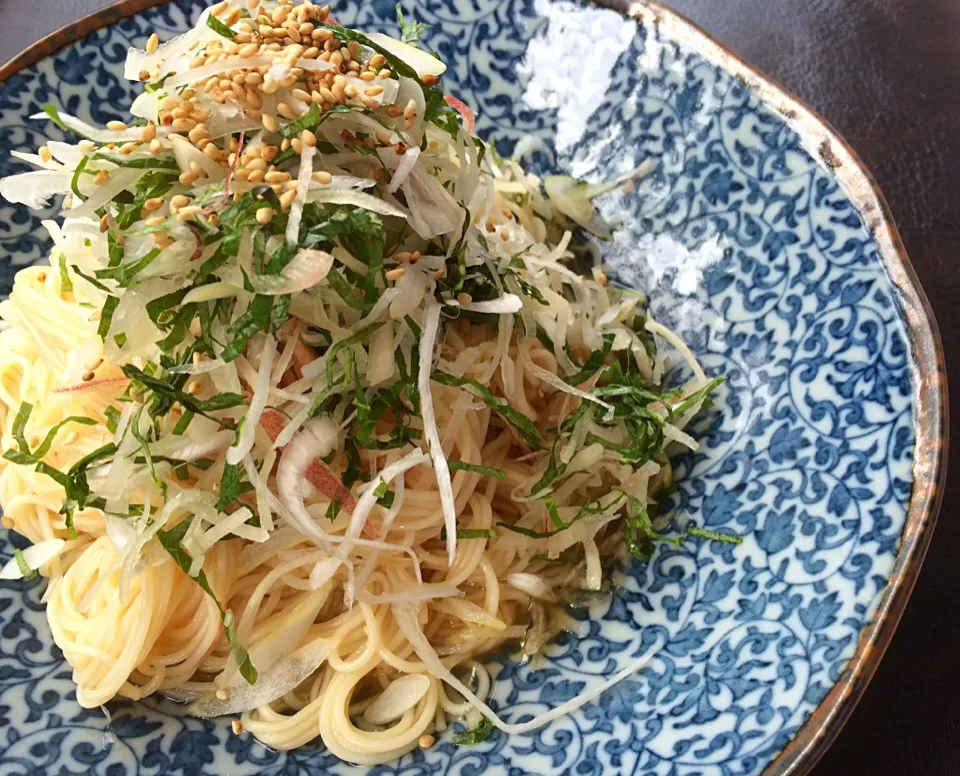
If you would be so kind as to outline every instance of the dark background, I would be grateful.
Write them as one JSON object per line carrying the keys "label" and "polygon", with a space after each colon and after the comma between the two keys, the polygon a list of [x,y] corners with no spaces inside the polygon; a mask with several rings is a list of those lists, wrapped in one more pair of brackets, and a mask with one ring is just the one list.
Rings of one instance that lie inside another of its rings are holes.
{"label": "dark background", "polygon": [[[958,339],[960,298],[960,119],[960,0],[667,0],[670,4],[816,109],[836,127],[866,163],[888,199],[912,261],[936,313],[945,346],[951,382],[960,391]],[[960,591],[957,584],[960,535],[954,506],[960,494],[956,486],[948,488],[935,537],[915,591],[887,654],[853,716],[815,770],[815,776],[960,775]],[[0,62],[6,61],[36,39],[105,5],[111,0],[0,0]],[[960,463],[960,454],[953,456],[952,474]]]}

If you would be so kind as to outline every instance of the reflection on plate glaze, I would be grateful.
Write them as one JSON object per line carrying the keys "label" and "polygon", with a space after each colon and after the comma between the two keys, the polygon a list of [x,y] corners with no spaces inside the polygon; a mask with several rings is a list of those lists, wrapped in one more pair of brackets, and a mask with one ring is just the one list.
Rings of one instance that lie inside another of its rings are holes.
{"label": "reflection on plate glaze", "polygon": [[[897,297],[861,216],[830,170],[805,152],[805,142],[738,80],[659,31],[595,7],[543,0],[425,0],[404,4],[406,12],[433,26],[424,39],[451,64],[447,89],[478,109],[478,128],[506,153],[525,142],[539,167],[565,170],[592,180],[609,180],[654,159],[654,170],[625,194],[611,194],[602,202],[603,214],[619,225],[613,242],[600,246],[616,280],[650,292],[656,315],[679,328],[711,373],[726,377],[715,408],[695,428],[702,449],[677,462],[681,489],[666,508],[747,538],[736,548],[691,538],[681,547],[663,547],[649,564],[625,568],[621,586],[580,638],[560,637],[545,660],[521,666],[505,660],[497,673],[495,703],[511,721],[556,706],[646,651],[655,653],[649,669],[612,689],[598,702],[533,734],[510,738],[498,733],[476,748],[456,748],[448,737],[372,774],[493,774],[594,773],[722,776],[759,773],[791,739],[847,666],[892,568],[910,494],[915,420],[911,399],[913,367]],[[354,771],[318,748],[275,754],[220,723],[185,718],[167,701],[115,706],[111,728],[118,740],[104,748],[104,716],[80,709],[43,617],[37,585],[23,598],[20,585],[0,585],[0,773],[21,774],[66,770],[102,774],[348,774]],[[157,29],[163,38],[185,28],[201,7],[199,0],[179,0],[96,33],[17,75],[0,88],[0,175],[16,168],[5,153],[59,133],[25,119],[46,102],[58,103],[86,120],[104,123],[133,90],[120,79],[125,49]],[[3,293],[9,289],[13,268],[40,259],[47,247],[37,216],[2,205]],[[392,30],[393,1],[376,0],[335,11],[342,23]]]}

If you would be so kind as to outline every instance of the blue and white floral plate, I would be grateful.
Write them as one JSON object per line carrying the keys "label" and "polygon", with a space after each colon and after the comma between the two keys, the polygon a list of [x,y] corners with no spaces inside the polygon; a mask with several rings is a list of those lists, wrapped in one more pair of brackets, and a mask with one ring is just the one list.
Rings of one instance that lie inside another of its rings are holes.
{"label": "blue and white floral plate", "polygon": [[[445,87],[477,110],[479,130],[505,153],[525,153],[534,165],[596,180],[609,180],[649,159],[654,170],[628,193],[608,196],[603,213],[618,225],[614,241],[601,248],[615,280],[647,290],[659,316],[679,329],[711,373],[726,376],[716,408],[700,422],[701,451],[677,462],[681,486],[672,508],[705,526],[743,535],[738,547],[691,538],[680,548],[664,547],[648,565],[635,564],[583,639],[562,638],[531,666],[502,663],[493,697],[507,716],[553,708],[644,652],[655,654],[647,669],[605,693],[599,701],[533,734],[509,738],[499,732],[478,747],[458,748],[448,739],[372,771],[379,774],[627,774],[720,776],[805,773],[841,726],[873,673],[905,604],[933,529],[945,456],[946,387],[936,326],[883,202],[857,158],[821,119],[681,18],[650,1],[616,8],[557,0],[403,0],[404,11],[431,25],[424,42],[450,64]],[[271,752],[245,735],[233,736],[228,722],[190,719],[162,700],[112,707],[113,722],[76,704],[69,671],[51,637],[39,599],[43,584],[3,583],[0,590],[0,766],[2,774],[88,773],[105,776],[175,774],[345,774],[357,772],[317,746],[290,753]],[[59,130],[27,119],[47,102],[101,124],[130,102],[137,86],[121,80],[125,50],[157,30],[163,39],[185,29],[201,8],[200,0],[156,5],[156,0],[127,0],[39,43],[0,72],[0,176],[18,169],[8,150],[36,147]],[[48,245],[37,214],[4,204],[0,210],[0,293],[8,293],[15,269],[44,258]],[[395,27],[394,0],[336,5],[337,19],[348,25],[389,30]]]}

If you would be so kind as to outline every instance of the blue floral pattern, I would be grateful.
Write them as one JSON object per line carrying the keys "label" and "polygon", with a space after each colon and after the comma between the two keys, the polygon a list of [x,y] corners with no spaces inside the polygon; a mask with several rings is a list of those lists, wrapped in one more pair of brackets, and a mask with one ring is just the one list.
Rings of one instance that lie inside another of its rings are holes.
{"label": "blue floral pattern", "polygon": [[[539,169],[561,169],[592,180],[608,180],[650,160],[650,174],[600,202],[604,216],[616,226],[614,241],[600,246],[614,280],[647,291],[657,316],[681,332],[710,374],[725,377],[713,408],[695,422],[701,450],[674,462],[680,489],[668,506],[669,515],[744,536],[741,547],[690,537],[679,547],[664,545],[650,562],[622,569],[614,598],[581,614],[586,634],[559,638],[545,657],[523,665],[505,655],[495,661],[493,704],[514,722],[556,706],[647,654],[648,666],[581,710],[527,736],[495,735],[478,747],[460,748],[444,735],[435,746],[370,771],[385,776],[561,773],[732,776],[760,773],[787,744],[842,674],[892,569],[910,495],[914,434],[911,355],[896,290],[886,275],[863,218],[827,166],[808,153],[802,137],[737,79],[651,25],[628,20],[612,11],[565,0],[404,0],[405,11],[432,26],[423,41],[451,64],[446,87],[477,109],[479,131]],[[247,736],[233,736],[227,722],[190,719],[162,699],[111,707],[112,719],[77,706],[69,672],[51,638],[40,601],[43,583],[0,584],[0,769],[4,773],[315,775],[353,772],[316,744],[288,754],[269,751]],[[137,89],[120,78],[126,50],[156,30],[164,38],[183,30],[202,8],[199,0],[180,0],[102,29],[16,75],[0,88],[0,175],[21,167],[6,152],[63,136],[55,127],[26,118],[50,102],[93,122],[106,123]],[[8,294],[16,268],[41,260],[49,246],[39,220],[53,215],[0,204],[0,293]],[[395,25],[393,0],[375,0],[335,11],[342,23],[389,31]]]}

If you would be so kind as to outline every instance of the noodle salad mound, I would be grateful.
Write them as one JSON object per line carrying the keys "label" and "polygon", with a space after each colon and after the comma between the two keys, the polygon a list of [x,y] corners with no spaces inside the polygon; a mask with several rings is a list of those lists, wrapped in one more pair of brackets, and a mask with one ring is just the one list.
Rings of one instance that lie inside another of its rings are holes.
{"label": "noodle salad mound", "polygon": [[[280,750],[317,739],[343,760],[366,765],[391,761],[455,725],[454,743],[475,744],[495,730],[524,733],[582,705],[639,667],[639,663],[545,714],[519,724],[504,722],[487,703],[492,679],[478,658],[506,643],[531,656],[571,620],[556,603],[606,594],[617,561],[650,558],[667,520],[650,518],[653,504],[671,488],[670,445],[697,449],[686,428],[716,387],[678,336],[652,318],[642,295],[609,286],[601,268],[578,272],[586,232],[609,236],[591,200],[635,178],[596,185],[557,175],[540,180],[473,135],[472,111],[439,86],[446,65],[417,46],[422,25],[400,19],[400,38],[343,28],[324,6],[228,0],[203,12],[193,30],[160,46],[157,35],[127,57],[125,75],[144,84],[130,111],[135,120],[96,127],[47,105],[41,115],[80,140],[13,154],[38,169],[0,180],[2,196],[36,209],[63,194],[62,220],[44,222],[55,244],[48,264],[22,270],[0,312],[0,495],[4,525],[33,542],[1,570],[0,579],[49,576],[45,599],[52,633],[71,667],[81,706],[163,693],[199,716],[241,715],[233,726]],[[663,389],[668,349],[685,365],[686,383]],[[723,542],[737,539],[690,525],[685,532]]]}

